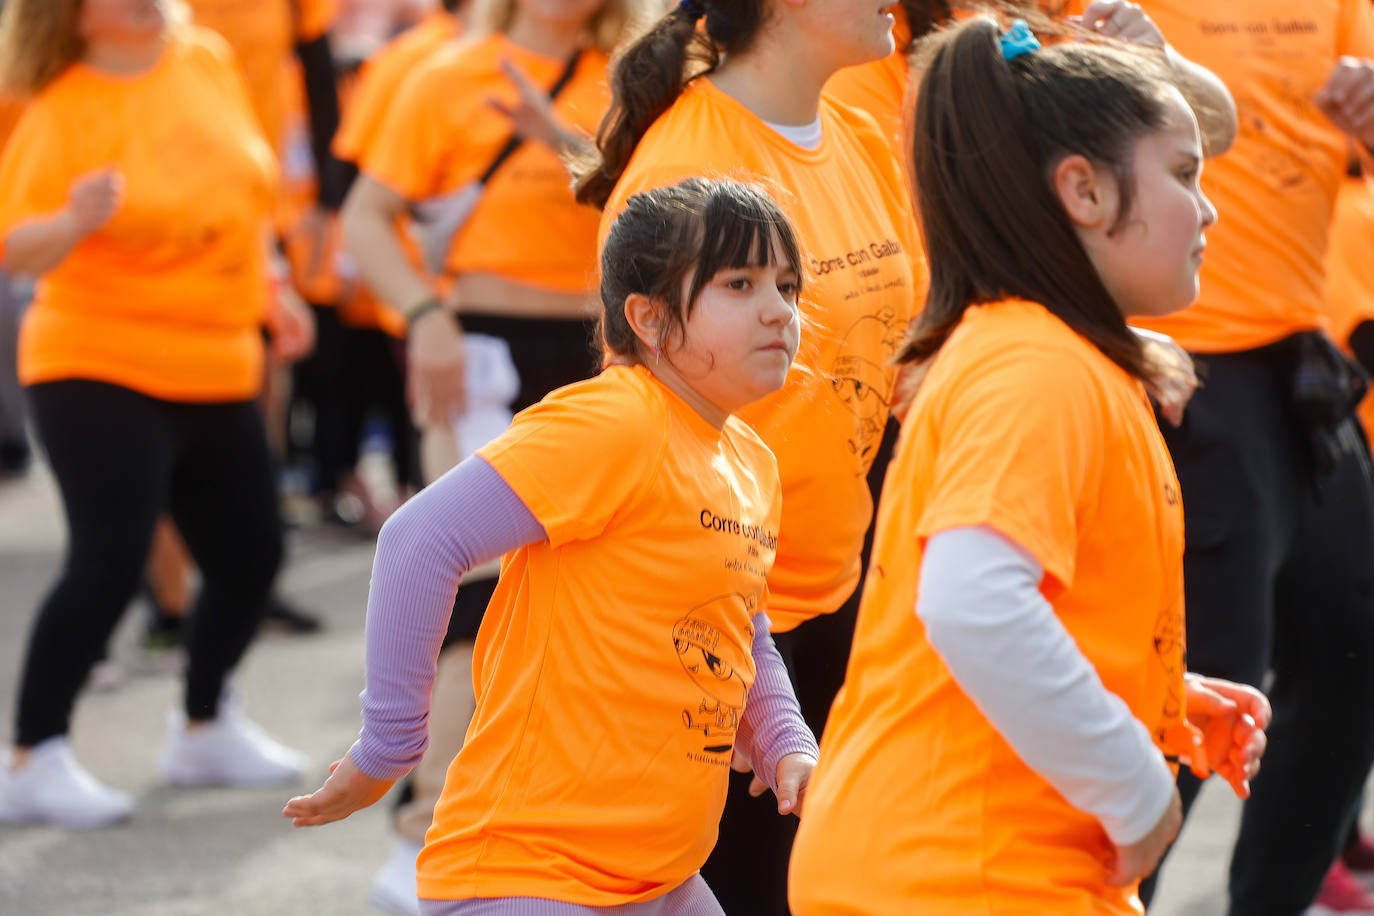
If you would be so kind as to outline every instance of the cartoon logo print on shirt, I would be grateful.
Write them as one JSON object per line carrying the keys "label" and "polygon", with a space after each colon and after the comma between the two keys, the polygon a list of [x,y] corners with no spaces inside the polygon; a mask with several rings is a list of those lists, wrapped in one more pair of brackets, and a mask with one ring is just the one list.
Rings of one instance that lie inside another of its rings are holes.
{"label": "cartoon logo print on shirt", "polygon": [[[1288,135],[1263,117],[1261,104],[1251,94],[1241,91],[1235,98],[1238,111],[1238,140],[1235,151],[1250,158],[1252,170],[1272,188],[1279,191],[1291,191],[1307,186],[1309,190],[1317,186],[1317,169],[1309,158],[1312,153],[1296,138]],[[1280,75],[1267,85],[1268,92],[1294,122],[1300,122],[1313,104],[1301,88],[1290,78]]]}
{"label": "cartoon logo print on shirt", "polygon": [[[700,730],[705,741],[703,752],[730,755],[743,710],[748,689],[740,671],[750,664],[749,647],[734,644],[713,621],[724,621],[730,617],[751,619],[756,599],[736,593],[715,598],[694,608],[673,625],[673,642],[679,661],[702,695],[696,706],[682,709],[682,720],[686,728]],[[753,630],[748,626],[748,636],[752,642]]]}
{"label": "cartoon logo print on shirt", "polygon": [[847,410],[856,417],[855,431],[848,441],[851,451],[863,460],[859,476],[864,473],[881,440],[889,411],[890,361],[900,345],[905,328],[892,309],[885,309],[877,313],[862,317],[847,331],[830,373],[833,391]]}
{"label": "cartoon logo print on shirt", "polygon": [[1157,655],[1166,673],[1167,694],[1160,722],[1159,736],[1162,740],[1167,729],[1182,719],[1185,711],[1181,677],[1183,672],[1185,649],[1185,636],[1184,621],[1180,610],[1181,598],[1180,602],[1164,608],[1156,619],[1153,637],[1153,644]]}

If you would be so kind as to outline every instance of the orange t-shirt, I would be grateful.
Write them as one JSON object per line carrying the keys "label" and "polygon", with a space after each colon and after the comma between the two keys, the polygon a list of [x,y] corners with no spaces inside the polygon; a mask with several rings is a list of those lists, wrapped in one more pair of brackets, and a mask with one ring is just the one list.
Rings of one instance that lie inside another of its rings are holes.
{"label": "orange t-shirt", "polygon": [[371,56],[364,65],[333,142],[333,152],[339,159],[355,163],[363,160],[365,152],[375,138],[404,81],[434,52],[456,40],[461,33],[461,25],[456,17],[440,9],[435,11],[420,23],[398,36]]}
{"label": "orange t-shirt", "polygon": [[[480,177],[513,133],[510,120],[490,107],[489,99],[513,105],[519,92],[499,68],[503,59],[515,63],[540,87],[551,88],[567,63],[517,47],[504,35],[496,34],[430,57],[394,100],[380,133],[364,152],[362,171],[407,199],[416,202],[454,192]],[[597,213],[575,202],[568,173],[556,151],[534,141],[524,143],[495,174],[449,248],[445,269],[451,274],[488,273],[533,286],[566,293],[592,292],[595,284]],[[564,123],[593,135],[609,103],[606,54],[590,49],[583,52],[572,79],[552,104]]]}
{"label": "orange t-shirt", "polygon": [[204,401],[251,399],[260,386],[262,350],[259,328],[266,311],[265,246],[276,186],[276,164],[255,123],[227,45],[215,34],[192,27],[169,43],[156,67],[138,77],[116,78],[79,64],[68,69],[30,103],[0,161],[0,233],[8,235],[19,223],[57,213],[66,203],[71,182],[88,173],[114,165],[125,178],[124,202],[108,224],[78,244],[64,260],[41,278],[20,335],[19,374],[25,385],[73,377],[106,381],[172,400]]}
{"label": "orange t-shirt", "polygon": [[[1353,178],[1346,181],[1341,188],[1332,222],[1330,244],[1325,262],[1326,274],[1325,297],[1333,338],[1346,347],[1351,334],[1360,322],[1374,319],[1374,188],[1367,179]],[[1366,396],[1358,411],[1367,435],[1374,436],[1374,396]]]}
{"label": "orange t-shirt", "polygon": [[275,150],[280,150],[284,141],[289,109],[287,82],[289,75],[288,65],[294,38],[294,16],[291,0],[189,0],[194,22],[219,33],[231,46],[248,88],[250,99],[261,129]]}
{"label": "orange t-shirt", "polygon": [[911,206],[890,145],[870,117],[826,97],[821,103],[822,145],[810,152],[789,141],[706,79],[697,79],[644,136],[603,214],[602,235],[632,193],[672,184],[693,174],[765,181],[796,227],[809,271],[802,306],[807,319],[798,364],[782,391],[741,411],[778,456],[787,508],[778,556],[770,582],[770,614],[774,632],[788,631],[807,619],[839,609],[858,583],[862,542],[873,513],[865,476],[882,437],[896,373],[889,363],[924,298],[927,278]]}
{"label": "orange t-shirt", "polygon": [[831,712],[791,863],[790,902],[797,916],[852,914],[859,899],[871,913],[1134,915],[1136,889],[1107,887],[1112,844],[1095,818],[1072,807],[1052,786],[1027,767],[960,688],[928,641],[915,608],[924,540],[940,531],[988,525],[1030,552],[1046,571],[1040,590],[1108,688],[1160,737],[1183,719],[1183,518],[1177,479],[1142,386],[1038,304],[1010,301],[971,309],[938,356],[906,420],[884,494],[847,677]]}
{"label": "orange t-shirt", "polygon": [[905,149],[909,146],[908,101],[914,104],[914,92],[907,98],[911,85],[911,70],[907,47],[911,41],[910,26],[903,8],[899,5],[892,8],[896,21],[893,32],[898,50],[883,59],[837,71],[825,84],[825,92],[843,103],[871,114],[891,142],[900,161],[905,161]]}
{"label": "orange t-shirt", "polygon": [[1194,352],[1233,352],[1262,346],[1298,332],[1323,326],[1323,268],[1330,222],[1345,167],[1346,139],[1317,108],[1313,100],[1343,54],[1374,59],[1374,13],[1368,0],[1326,0],[1296,5],[1286,0],[1235,0],[1201,3],[1191,0],[1144,0],[1143,6],[1179,53],[1215,72],[1231,90],[1238,110],[1239,130],[1232,150],[1206,163],[1201,184],[1221,216],[1207,233],[1208,248],[1201,272],[1201,292],[1196,304],[1175,315],[1139,324],[1167,333]]}
{"label": "orange t-shirt", "polygon": [[540,521],[549,539],[508,554],[476,643],[472,670],[478,705],[464,745],[452,765],[418,864],[419,895],[433,900],[528,895],[592,906],[611,906],[659,897],[697,872],[713,847],[726,795],[733,742],[754,673],[752,617],[763,609],[781,507],[776,461],[756,434],[737,418],[718,431],[642,368],[611,367],[596,378],[560,389],[517,416],[507,432],[479,451]]}
{"label": "orange t-shirt", "polygon": [[299,78],[291,66],[294,41],[313,39],[324,33],[336,12],[337,0],[188,0],[195,22],[219,33],[231,46],[247,84],[254,111],[264,134],[278,152],[283,147],[290,111],[290,79]]}

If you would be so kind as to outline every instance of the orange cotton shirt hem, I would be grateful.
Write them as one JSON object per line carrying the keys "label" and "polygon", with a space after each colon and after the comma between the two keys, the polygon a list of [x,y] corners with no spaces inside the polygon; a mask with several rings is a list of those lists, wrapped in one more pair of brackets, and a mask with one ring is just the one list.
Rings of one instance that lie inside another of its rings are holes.
{"label": "orange cotton shirt hem", "polygon": [[631,194],[701,175],[763,182],[796,227],[808,273],[801,308],[807,319],[797,363],[781,391],[740,411],[779,457],[786,508],[777,559],[770,580],[770,616],[773,632],[785,632],[814,617],[836,611],[851,595],[859,582],[861,545],[873,511],[866,479],[889,415],[895,372],[890,363],[924,297],[927,278],[913,211],[890,143],[871,117],[825,94],[820,107],[821,143],[812,151],[791,142],[705,78],[696,79],[645,134],[618,183],[602,217],[602,238]]}
{"label": "orange cotton shirt hem", "polygon": [[249,400],[260,390],[263,354],[259,328],[267,309],[265,246],[278,176],[272,154],[257,128],[227,47],[215,34],[194,27],[172,39],[155,68],[138,77],[116,79],[81,65],[73,65],[29,104],[0,160],[0,232],[60,211],[75,177],[114,165],[125,178],[125,199],[113,218],[40,279],[18,341],[19,379],[26,385],[71,378],[93,379],[122,385],[155,397],[186,401]]}
{"label": "orange cotton shirt hem", "polygon": [[562,388],[516,417],[508,431],[479,451],[541,523],[548,540],[509,553],[476,641],[472,671],[478,705],[463,747],[452,764],[417,866],[419,896],[428,899],[528,896],[593,906],[613,906],[657,898],[697,873],[714,844],[729,782],[729,762],[748,690],[754,679],[752,618],[766,608],[766,575],[772,562],[781,507],[776,462],[756,433],[736,418],[715,429],[642,367],[616,366],[590,380]]}
{"label": "orange cotton shirt hem", "polygon": [[972,307],[933,363],[905,423],[883,499],[847,676],[831,712],[790,864],[790,905],[796,916],[838,916],[857,912],[892,913],[1124,916],[1142,913],[1135,889],[1108,886],[1113,846],[1096,819],[1076,809],[1020,759],[959,685],[929,642],[915,609],[924,542],[938,531],[988,525],[1030,552],[1046,571],[1041,591],[1102,680],[1162,742],[1183,718],[1183,518],[1172,464],[1141,385],[1037,303],[1010,301]]}

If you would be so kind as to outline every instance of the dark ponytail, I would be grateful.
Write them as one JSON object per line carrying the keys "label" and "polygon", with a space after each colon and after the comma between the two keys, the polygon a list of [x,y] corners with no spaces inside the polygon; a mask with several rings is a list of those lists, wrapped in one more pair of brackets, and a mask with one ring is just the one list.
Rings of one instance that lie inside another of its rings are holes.
{"label": "dark ponytail", "polygon": [[[763,17],[763,0],[692,0],[674,7],[644,35],[626,47],[614,63],[611,74],[612,102],[598,130],[596,152],[583,161],[573,163],[575,197],[580,202],[604,208],[641,138],[658,117],[668,110],[692,79],[715,70],[723,56],[746,50],[758,33]],[[704,30],[698,28],[698,10],[704,15]]]}
{"label": "dark ponytail", "polygon": [[919,89],[912,143],[917,198],[930,270],[930,288],[925,309],[898,358],[903,363],[921,363],[935,356],[971,305],[1013,297],[1039,302],[1133,376],[1145,379],[1152,373],[1145,352],[1097,273],[1052,185],[1052,170],[1066,156],[1078,154],[1114,174],[1121,201],[1113,232],[1128,219],[1134,191],[1132,154],[1137,140],[1166,123],[1165,97],[1173,85],[1166,64],[1154,53],[1114,44],[1064,42],[1005,61],[999,40],[1002,30],[993,19],[980,15],[931,38],[921,52],[929,61]]}

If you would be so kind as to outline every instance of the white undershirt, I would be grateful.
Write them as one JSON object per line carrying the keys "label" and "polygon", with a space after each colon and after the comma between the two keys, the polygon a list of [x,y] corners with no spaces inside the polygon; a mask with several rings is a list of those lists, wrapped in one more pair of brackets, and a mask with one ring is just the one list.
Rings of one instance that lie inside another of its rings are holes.
{"label": "white undershirt", "polygon": [[1146,836],[1163,814],[1174,792],[1174,778],[1145,725],[1133,716],[1124,701],[1107,689],[1039,589],[1044,572],[1033,556],[989,526],[944,530],[928,539],[923,557],[916,610],[931,643],[957,682],[1024,762],[1077,808],[1096,817],[1114,843],[1127,846]]}
{"label": "white undershirt", "polygon": [[822,127],[819,115],[814,121],[808,124],[799,126],[779,124],[764,120],[765,124],[779,134],[785,139],[808,151],[817,149],[821,145],[822,135]]}

